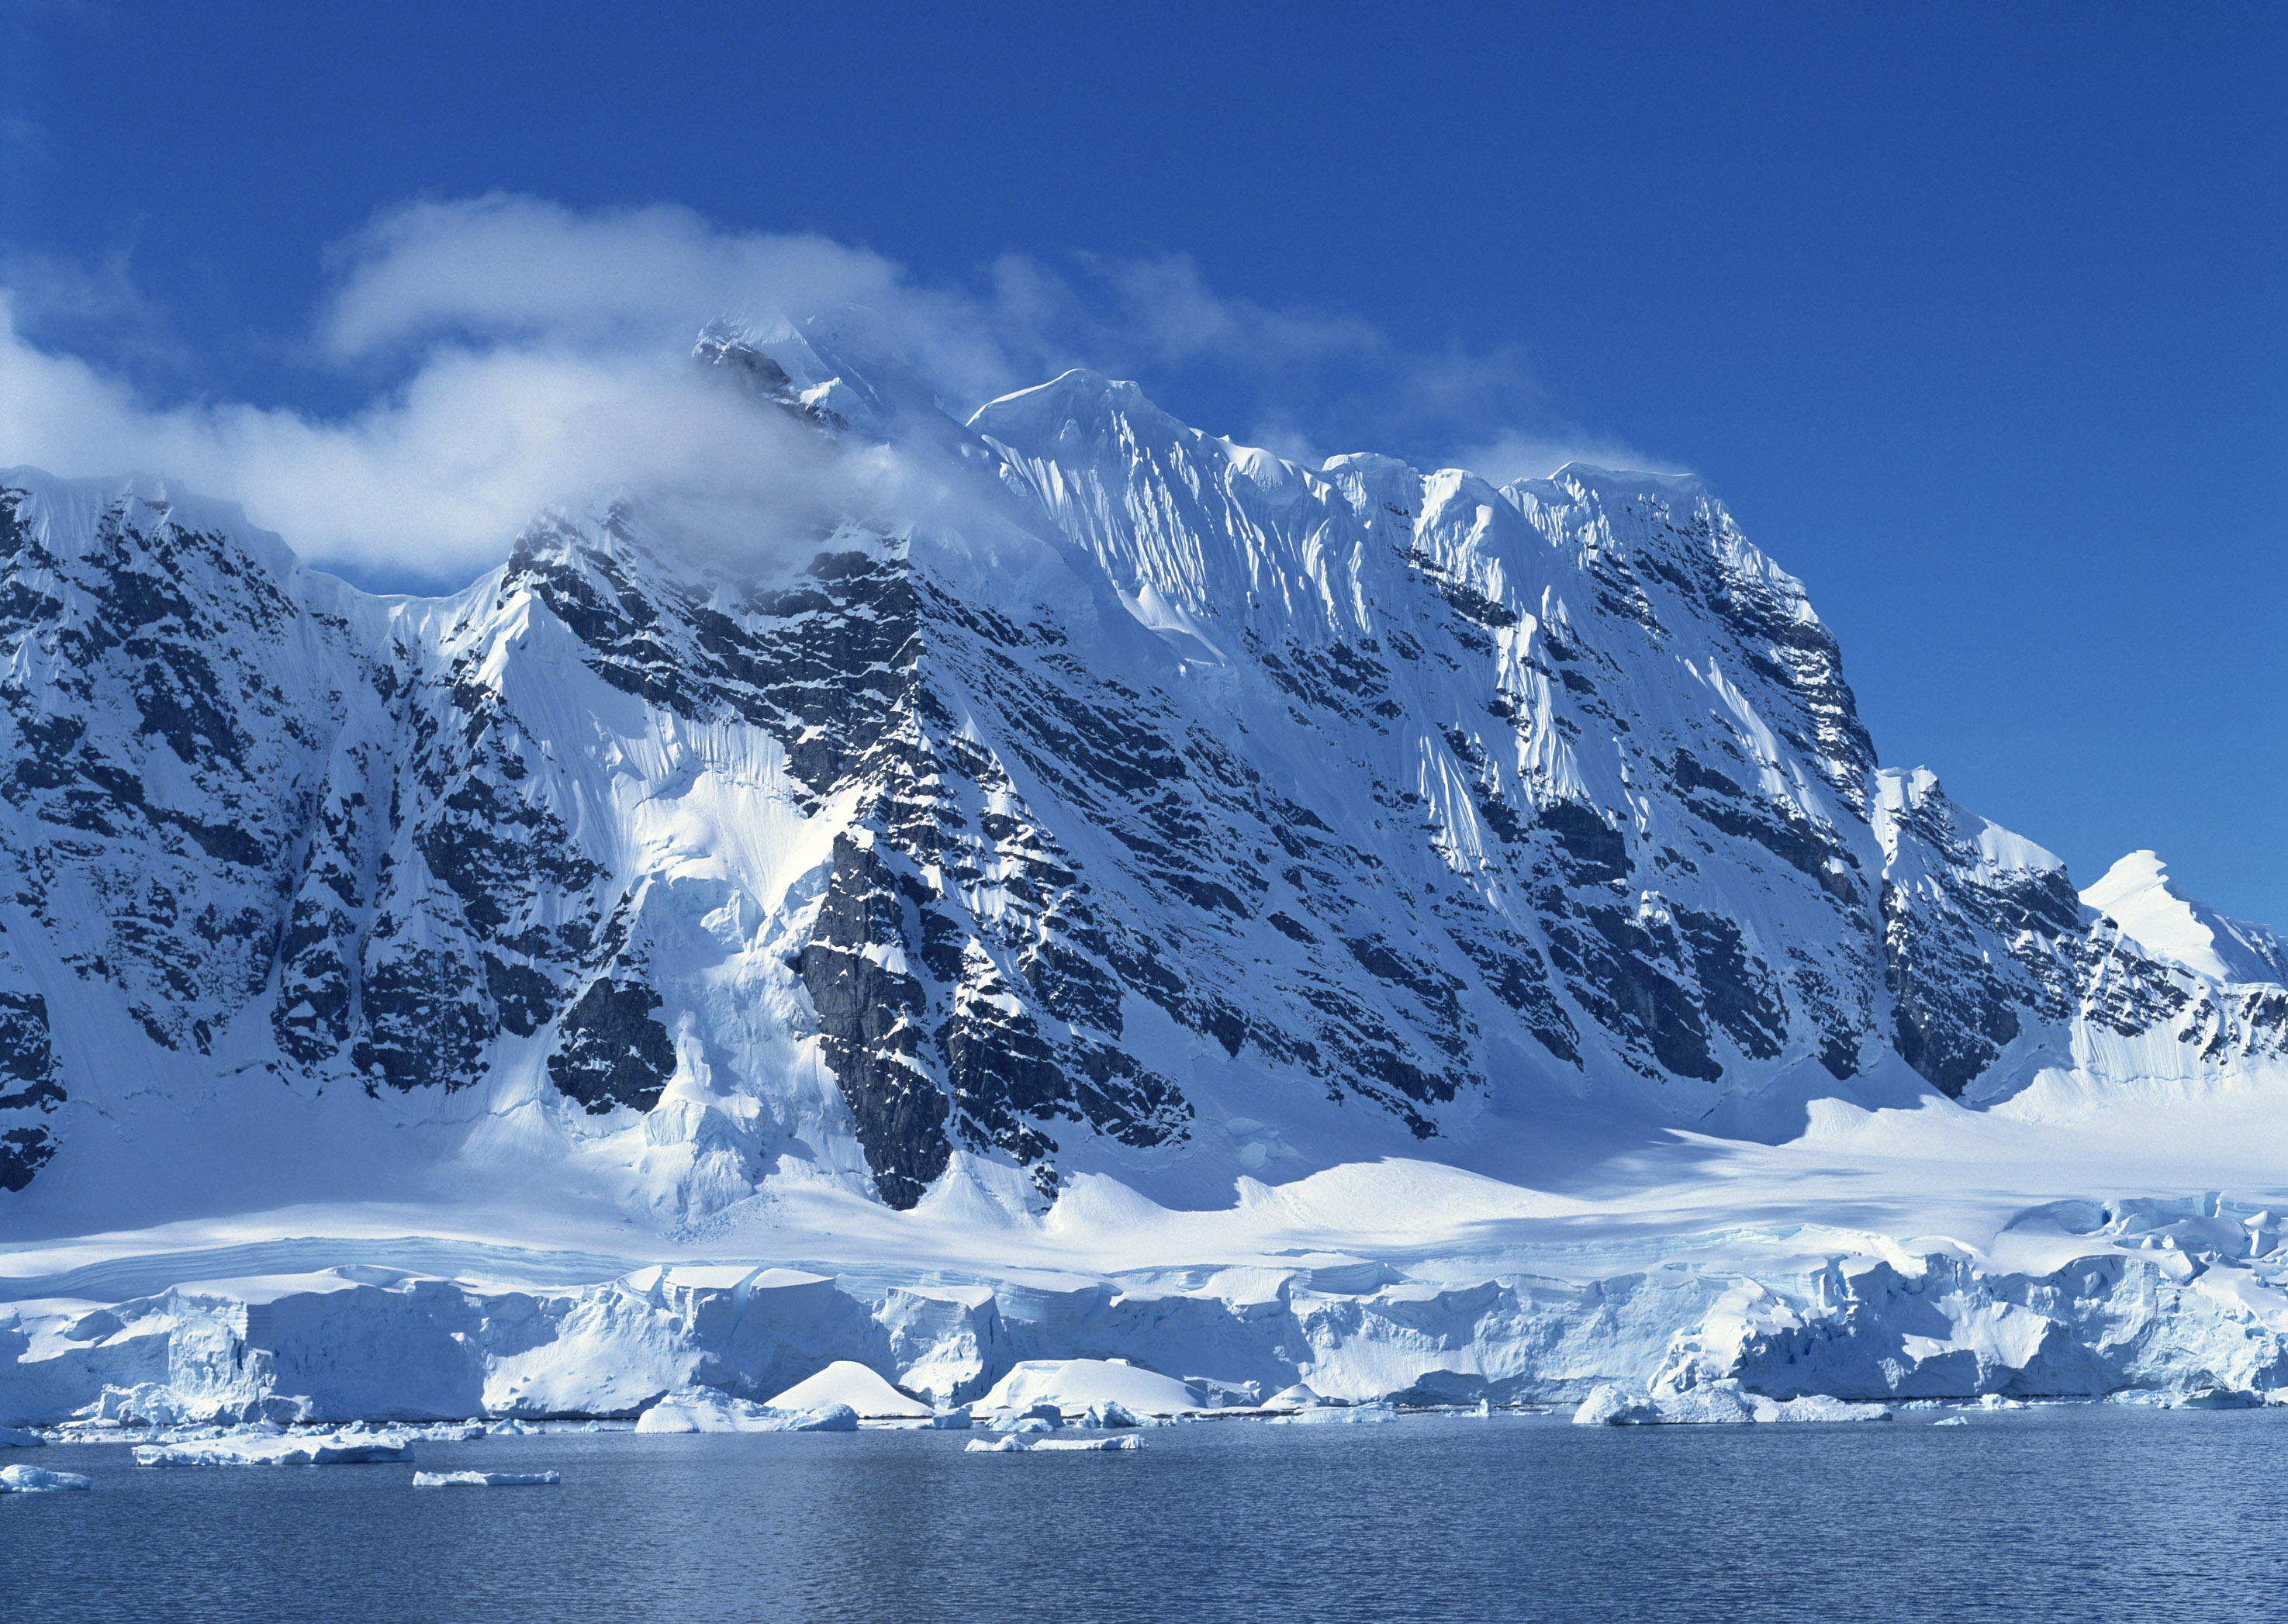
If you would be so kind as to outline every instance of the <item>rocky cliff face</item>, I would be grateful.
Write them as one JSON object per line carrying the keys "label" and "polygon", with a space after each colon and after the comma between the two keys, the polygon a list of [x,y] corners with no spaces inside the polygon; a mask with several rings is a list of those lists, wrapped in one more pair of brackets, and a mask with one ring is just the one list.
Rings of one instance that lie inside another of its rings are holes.
{"label": "rocky cliff face", "polygon": [[1037,1202],[1084,1166],[1141,1178],[1301,1171],[1338,1156],[1469,1143],[1483,1119],[1571,1097],[1705,1125],[1754,1121],[1759,1103],[1927,1086],[1974,1104],[2007,1097],[2043,1067],[2197,1083],[2288,1061],[2288,999],[2253,928],[2217,922],[2238,956],[2204,959],[2147,917],[2175,916],[2157,866],[2123,918],[2080,900],[2054,857],[1951,804],[1931,775],[1879,769],[1830,637],[1802,594],[1696,482],[1577,468],[1506,487],[1362,456],[1308,471],[1181,426],[1127,385],[1078,373],[987,407],[963,430],[864,384],[821,345],[715,331],[699,359],[852,456],[886,439],[940,471],[957,496],[920,516],[829,519],[767,550],[667,541],[640,498],[544,516],[504,566],[451,599],[371,598],[306,569],[234,513],[147,483],[0,474],[0,692],[15,733],[0,820],[0,1189],[21,1192],[75,1166],[83,1180],[184,1113],[263,1114],[280,1097],[362,1100],[364,1131],[418,1140],[421,1156],[552,1161],[671,1217],[735,1204],[792,1161],[909,1208],[953,1169]]}

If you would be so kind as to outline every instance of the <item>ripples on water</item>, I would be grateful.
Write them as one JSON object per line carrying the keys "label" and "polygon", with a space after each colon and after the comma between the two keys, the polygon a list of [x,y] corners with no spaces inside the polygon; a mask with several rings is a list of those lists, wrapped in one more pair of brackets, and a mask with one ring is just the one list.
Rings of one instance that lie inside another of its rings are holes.
{"label": "ripples on water", "polygon": [[116,1445],[37,1450],[38,1464],[95,1475],[91,1494],[0,1496],[0,1617],[25,1620],[664,1620],[767,1619],[1156,1620],[2288,1620],[2288,1413],[2172,1413],[2076,1406],[1974,1416],[1967,1427],[1934,1430],[1928,1412],[1874,1424],[1585,1429],[1545,1419],[1417,1417],[1376,1428],[1278,1428],[1230,1422],[1148,1431],[1141,1453],[965,1456],[962,1432],[671,1437],[551,1435],[416,1447],[425,1470],[561,1470],[560,1488],[414,1491],[407,1466],[206,1470],[140,1470]]}

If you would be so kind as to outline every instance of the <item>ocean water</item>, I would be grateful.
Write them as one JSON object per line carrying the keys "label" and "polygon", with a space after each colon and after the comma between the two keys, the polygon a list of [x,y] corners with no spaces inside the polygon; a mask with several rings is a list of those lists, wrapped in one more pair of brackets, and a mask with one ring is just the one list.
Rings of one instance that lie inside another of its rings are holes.
{"label": "ocean water", "polygon": [[1147,1430],[1138,1453],[967,1456],[963,1432],[671,1437],[562,1434],[416,1446],[425,1470],[560,1470],[560,1488],[413,1490],[409,1466],[191,1470],[137,1469],[120,1446],[59,1446],[11,1455],[96,1477],[89,1494],[0,1496],[0,1617],[26,1620],[2288,1620],[2288,1412],[2165,1413],[2079,1405],[1984,1414],[1942,1430],[1923,1412],[1883,1423],[1588,1429],[1546,1418],[1414,1416],[1386,1426],[1311,1428],[1227,1422]]}

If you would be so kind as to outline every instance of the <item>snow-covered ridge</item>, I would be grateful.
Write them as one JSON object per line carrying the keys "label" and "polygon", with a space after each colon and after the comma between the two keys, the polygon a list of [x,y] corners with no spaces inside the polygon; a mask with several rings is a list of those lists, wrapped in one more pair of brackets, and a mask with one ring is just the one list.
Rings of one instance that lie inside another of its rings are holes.
{"label": "snow-covered ridge", "polygon": [[[983,408],[965,427],[824,330],[711,329],[698,346],[760,413],[785,413],[821,435],[827,463],[906,461],[841,516],[805,517],[796,546],[697,548],[637,493],[536,519],[509,563],[442,599],[377,598],[304,568],[235,511],[151,482],[0,471],[0,693],[16,731],[0,789],[0,1212],[12,1239],[211,1224],[298,1206],[321,1216],[387,1202],[396,1236],[586,1237],[622,1260],[719,1254],[840,1266],[886,1234],[932,1236],[933,1266],[1053,1242],[1060,1225],[1216,1210],[1307,1176],[1403,1155],[1468,1169],[1505,1200],[1622,1166],[1648,1145],[1793,1141],[1822,1125],[1940,1113],[1948,1121],[2085,1122],[2121,1105],[2268,1097],[2288,1081],[2288,961],[2279,940],[2170,891],[2149,853],[2077,896],[2062,864],[2032,843],[1974,816],[1935,777],[1878,766],[1832,635],[1698,481],[1578,466],[1499,489],[1460,470],[1422,471],[1372,455],[1305,467],[1188,429],[1132,384],[1079,371]],[[1323,1212],[1296,1240],[1371,1259],[1375,1248]],[[347,1233],[336,1218],[247,1217],[241,1236]],[[858,1208],[911,1216],[854,1243]],[[2092,1185],[2014,1185],[2028,1206]],[[882,490],[932,493],[910,511],[885,509]]]}

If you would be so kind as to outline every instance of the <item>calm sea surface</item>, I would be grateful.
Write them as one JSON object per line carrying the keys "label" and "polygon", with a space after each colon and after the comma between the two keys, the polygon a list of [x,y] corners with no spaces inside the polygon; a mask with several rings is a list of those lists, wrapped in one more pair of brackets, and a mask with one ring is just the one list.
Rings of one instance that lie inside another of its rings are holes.
{"label": "calm sea surface", "polygon": [[425,1470],[561,1470],[560,1488],[414,1491],[408,1466],[197,1470],[136,1469],[119,1446],[52,1446],[12,1458],[96,1477],[90,1494],[0,1496],[0,1618],[47,1620],[2288,1620],[2288,1412],[2171,1413],[2077,1406],[1972,1416],[1967,1427],[1934,1429],[1927,1412],[1886,1423],[1588,1429],[1545,1419],[1410,1417],[1386,1426],[1308,1428],[1226,1422],[1148,1430],[1137,1454],[965,1456],[962,1432],[681,1437],[559,1434],[416,1447]]}

